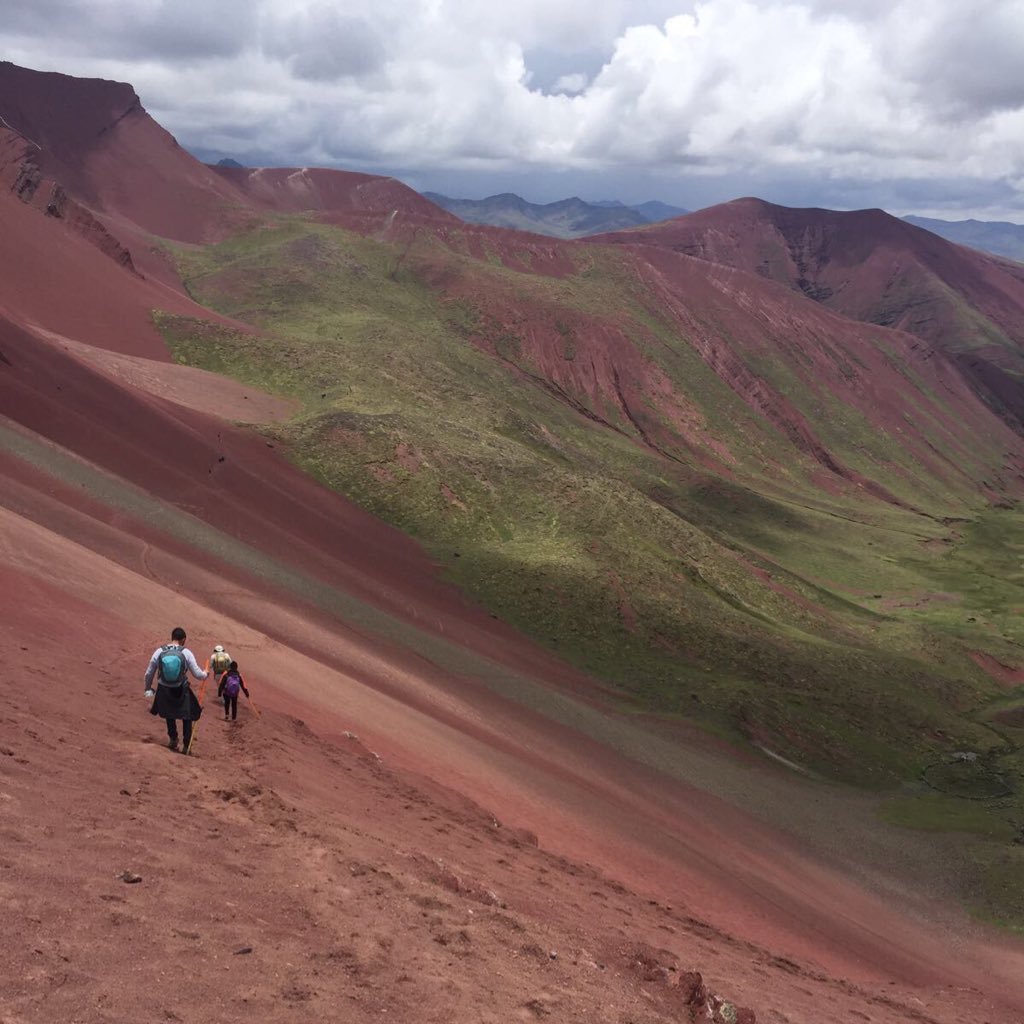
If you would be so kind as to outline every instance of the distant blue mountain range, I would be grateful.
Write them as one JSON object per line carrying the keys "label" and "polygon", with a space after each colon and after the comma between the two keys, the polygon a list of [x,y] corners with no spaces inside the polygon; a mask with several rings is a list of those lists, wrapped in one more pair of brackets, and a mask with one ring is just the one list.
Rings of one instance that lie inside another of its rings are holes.
{"label": "distant blue mountain range", "polygon": [[631,205],[614,200],[587,202],[575,197],[547,204],[533,204],[512,193],[499,194],[480,200],[456,199],[432,192],[424,192],[426,198],[467,222],[484,224],[564,238],[571,238],[636,227],[686,214],[687,210],[657,201]]}
{"label": "distant blue mountain range", "polygon": [[1008,222],[970,220],[950,221],[908,215],[904,220],[956,243],[1019,261],[1024,263],[1024,225]]}

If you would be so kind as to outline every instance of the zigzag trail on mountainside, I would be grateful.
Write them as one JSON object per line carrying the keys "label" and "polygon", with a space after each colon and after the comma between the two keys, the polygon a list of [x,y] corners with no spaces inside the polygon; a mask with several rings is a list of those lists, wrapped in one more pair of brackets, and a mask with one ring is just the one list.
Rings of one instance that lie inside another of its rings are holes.
{"label": "zigzag trail on mountainside", "polygon": [[[299,471],[270,440],[243,425],[289,416],[287,400],[173,364],[149,313],[156,308],[246,332],[254,329],[193,303],[150,242],[149,232],[198,245],[279,209],[310,209],[295,191],[316,192],[322,215],[373,232],[429,231],[471,247],[498,238],[564,274],[573,263],[568,247],[483,229],[467,233],[407,190],[408,215],[396,214],[398,182],[328,172],[216,173],[193,162],[145,113],[131,89],[0,68],[3,120],[0,219],[0,655],[5,681],[0,727],[0,896],[6,909],[0,1018],[5,1024],[76,1020],[358,1020],[670,1022],[708,1008],[690,972],[700,971],[710,991],[774,1024],[836,1020],[938,1024],[1013,1021],[1024,1011],[1024,949],[969,918],[952,902],[954,864],[936,864],[930,840],[875,822],[873,798],[794,774],[680,725],[669,737],[605,706],[600,685],[466,599],[411,540]],[[239,724],[224,724],[208,699],[190,760],[171,754],[140,693],[144,659],[178,622],[198,653],[224,642],[240,662],[262,715],[243,705]],[[82,214],[35,199],[41,189],[65,188]],[[35,179],[28,201],[14,186]],[[962,408],[981,417],[965,391]]]}

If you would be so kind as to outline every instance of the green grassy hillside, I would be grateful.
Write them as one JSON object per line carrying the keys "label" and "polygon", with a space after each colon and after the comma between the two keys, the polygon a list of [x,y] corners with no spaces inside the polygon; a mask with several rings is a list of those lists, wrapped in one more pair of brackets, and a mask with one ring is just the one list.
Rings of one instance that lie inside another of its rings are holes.
{"label": "green grassy hillside", "polygon": [[[422,541],[452,580],[483,605],[604,682],[593,696],[616,714],[688,719],[730,740],[773,752],[812,772],[897,794],[882,806],[887,819],[907,827],[953,832],[968,901],[982,916],[1014,928],[1024,922],[1018,882],[1024,867],[1024,847],[1014,844],[1024,817],[1024,796],[1015,784],[1024,769],[1024,691],[1011,670],[1024,662],[1018,614],[1024,606],[1024,515],[991,492],[1004,470],[1006,437],[947,417],[952,385],[929,378],[886,333],[846,339],[796,325],[739,339],[739,313],[689,292],[670,301],[638,278],[626,254],[596,247],[570,249],[575,269],[557,276],[527,270],[538,253],[490,250],[470,256],[464,239],[421,233],[398,244],[291,217],[209,248],[175,253],[187,287],[203,304],[258,327],[256,334],[155,314],[176,358],[297,398],[303,410],[273,435],[307,471]],[[766,388],[764,400],[795,411],[852,479],[823,473],[820,460],[726,381],[721,360],[732,358]],[[881,425],[857,396],[867,391],[879,409],[894,401],[899,417]],[[724,354],[699,343],[701,335],[728,339]],[[892,367],[896,397],[887,394],[879,368]]]}
{"label": "green grassy hillside", "polygon": [[[209,306],[262,328],[256,336],[160,315],[158,321],[177,358],[300,398],[304,411],[276,434],[301,466],[425,543],[453,579],[479,602],[608,683],[619,707],[691,717],[729,736],[756,743],[816,770],[876,786],[913,776],[948,748],[989,751],[1002,743],[975,714],[1002,691],[967,654],[977,647],[1015,664],[1015,622],[997,609],[1024,603],[1019,576],[976,575],[997,553],[991,531],[1020,528],[1016,512],[996,511],[924,474],[904,450],[876,432],[853,410],[823,409],[818,426],[831,447],[919,505],[931,502],[933,517],[856,493],[830,493],[813,484],[817,468],[756,416],[639,292],[620,254],[580,249],[578,272],[559,279],[512,271],[495,260],[472,259],[428,237],[403,247],[292,218],[207,249],[176,253],[190,293]],[[544,319],[566,365],[582,357],[584,325],[601,316],[614,323],[619,348],[632,339],[640,358],[684,398],[703,425],[685,442],[664,427],[665,404],[650,400],[639,428],[601,396],[540,379],[527,345]],[[791,365],[765,351],[757,370],[799,394],[800,380]],[[531,312],[517,326],[493,312],[528,305]],[[729,473],[707,466],[725,444]]]}

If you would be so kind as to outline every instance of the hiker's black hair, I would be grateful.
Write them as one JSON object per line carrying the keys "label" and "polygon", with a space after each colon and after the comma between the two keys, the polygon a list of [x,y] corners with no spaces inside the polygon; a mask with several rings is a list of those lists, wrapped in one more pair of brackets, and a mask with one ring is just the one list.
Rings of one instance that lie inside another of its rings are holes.
{"label": "hiker's black hair", "polygon": [[232,661],[230,665],[229,672],[236,672],[238,669],[238,665],[237,661]]}
{"label": "hiker's black hair", "polygon": [[186,640],[186,631],[181,627],[175,627],[171,633],[171,640],[175,642],[181,643]]}

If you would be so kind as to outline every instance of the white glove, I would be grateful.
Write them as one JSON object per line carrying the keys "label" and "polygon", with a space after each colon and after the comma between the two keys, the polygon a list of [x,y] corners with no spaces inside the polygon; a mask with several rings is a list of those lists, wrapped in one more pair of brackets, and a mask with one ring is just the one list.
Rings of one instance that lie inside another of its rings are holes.
{"label": "white glove", "polygon": [[155,691],[152,689],[146,689],[144,692],[144,698],[151,698],[155,696]]}

